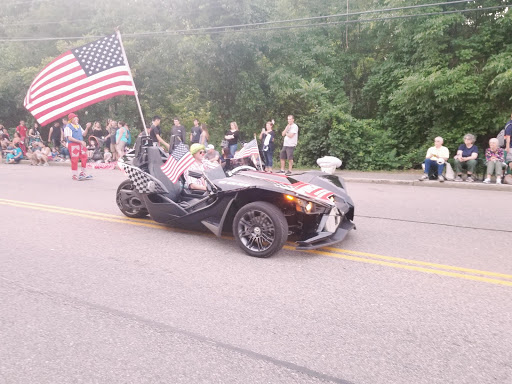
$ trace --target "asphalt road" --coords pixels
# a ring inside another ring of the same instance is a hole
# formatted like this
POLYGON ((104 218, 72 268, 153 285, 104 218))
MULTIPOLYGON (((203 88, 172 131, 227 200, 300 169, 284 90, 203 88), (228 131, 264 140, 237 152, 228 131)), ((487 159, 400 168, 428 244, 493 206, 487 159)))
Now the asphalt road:
POLYGON ((315 252, 297 252, 289 245, 269 260, 246 257, 229 238, 218 239, 210 235, 163 227, 148 220, 131 220, 123 217, 115 205, 115 189, 124 176, 118 171, 96 171, 93 181, 73 182, 66 167, 0 166, 0 383, 431 383, 512 383, 512 239, 510 193, 502 192, 349 183, 348 188, 356 204, 356 228, 342 244, 315 252))

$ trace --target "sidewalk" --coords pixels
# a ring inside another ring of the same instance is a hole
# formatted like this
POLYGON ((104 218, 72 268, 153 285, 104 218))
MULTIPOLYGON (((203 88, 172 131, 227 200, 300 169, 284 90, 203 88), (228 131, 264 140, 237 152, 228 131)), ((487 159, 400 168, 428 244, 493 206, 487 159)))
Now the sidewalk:
MULTIPOLYGON (((435 181, 418 181, 422 174, 422 170, 392 171, 378 171, 368 172, 348 170, 337 170, 336 175, 342 176, 347 183, 361 183, 416 186, 423 187, 452 188, 485 190, 502 191, 507 191, 512 192, 512 185, 502 184, 502 185, 490 184, 485 184, 480 180, 472 183, 447 181, 443 182, 435 181)), ((49 162, 50 166, 61 166, 70 167, 70 162, 49 162)), ((31 163, 27 160, 23 160, 19 163, 28 165, 31 163)), ((319 170, 319 168, 313 168, 310 170, 319 170)), ((307 171, 301 169, 297 171, 307 171)))

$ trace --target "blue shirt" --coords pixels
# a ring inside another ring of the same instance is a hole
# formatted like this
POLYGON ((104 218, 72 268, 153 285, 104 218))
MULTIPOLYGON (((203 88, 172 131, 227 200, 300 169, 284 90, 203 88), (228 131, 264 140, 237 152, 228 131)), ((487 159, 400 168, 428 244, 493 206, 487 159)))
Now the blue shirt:
POLYGON ((470 148, 469 148, 464 144, 463 144, 459 146, 458 151, 462 151, 462 157, 471 157, 472 153, 474 153, 478 154, 478 147, 474 145, 470 148))
POLYGON ((504 135, 507 136, 512 136, 512 120, 511 120, 506 124, 505 131, 504 135))

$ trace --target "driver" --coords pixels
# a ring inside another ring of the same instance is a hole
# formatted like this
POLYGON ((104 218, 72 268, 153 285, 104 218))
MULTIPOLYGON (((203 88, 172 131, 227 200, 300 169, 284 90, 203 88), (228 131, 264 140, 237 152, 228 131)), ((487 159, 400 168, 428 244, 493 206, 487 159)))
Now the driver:
POLYGON ((190 152, 194 159, 195 160, 188 170, 185 173, 185 184, 186 188, 193 190, 200 190, 207 191, 206 185, 207 187, 206 181, 204 177, 198 178, 191 177, 189 174, 189 171, 194 171, 198 172, 203 173, 204 171, 203 159, 205 155, 205 147, 201 144, 195 143, 190 146, 190 152))

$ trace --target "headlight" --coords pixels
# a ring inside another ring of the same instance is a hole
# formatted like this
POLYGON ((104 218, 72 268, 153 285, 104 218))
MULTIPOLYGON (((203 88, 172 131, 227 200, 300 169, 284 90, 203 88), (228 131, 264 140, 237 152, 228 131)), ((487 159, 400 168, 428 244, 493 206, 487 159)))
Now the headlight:
POLYGON ((312 202, 300 199, 296 199, 296 210, 300 212, 305 212, 303 213, 309 214, 313 213, 315 210, 315 204, 312 202))

